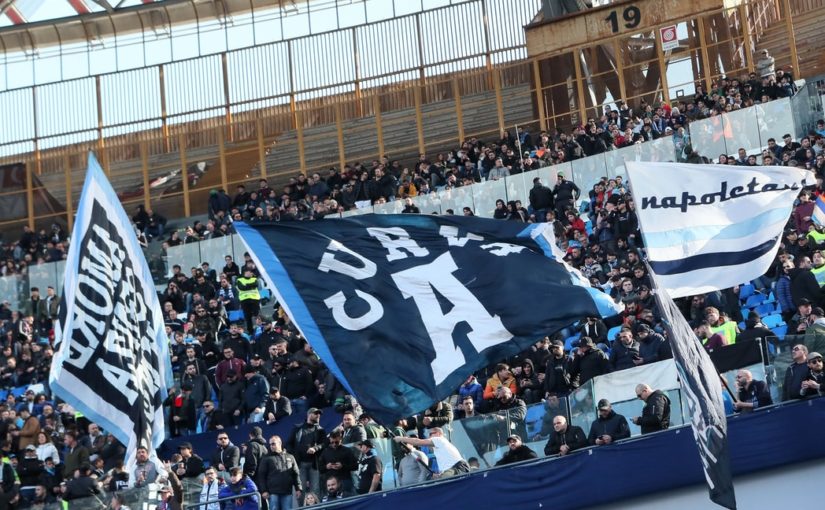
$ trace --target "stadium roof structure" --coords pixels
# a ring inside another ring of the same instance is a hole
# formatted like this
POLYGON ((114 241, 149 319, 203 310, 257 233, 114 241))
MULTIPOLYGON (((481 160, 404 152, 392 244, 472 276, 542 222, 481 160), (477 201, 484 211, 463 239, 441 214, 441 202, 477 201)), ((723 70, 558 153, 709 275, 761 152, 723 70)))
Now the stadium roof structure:
POLYGON ((222 23, 231 23, 232 16, 263 11, 281 11, 275 15, 282 17, 307 11, 310 7, 327 8, 343 4, 362 3, 364 0, 0 0, 0 50, 7 52, 22 51, 34 54, 38 49, 51 46, 85 42, 92 44, 113 37, 146 31, 165 32, 173 25, 197 23, 216 20, 222 23))

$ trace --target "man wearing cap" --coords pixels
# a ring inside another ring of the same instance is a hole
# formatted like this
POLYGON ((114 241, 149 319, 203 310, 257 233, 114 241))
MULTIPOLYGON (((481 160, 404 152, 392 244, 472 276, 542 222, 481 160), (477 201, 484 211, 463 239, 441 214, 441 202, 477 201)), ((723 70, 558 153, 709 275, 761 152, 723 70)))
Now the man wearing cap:
POLYGON ((639 354, 640 358, 634 361, 635 365, 649 364, 672 358, 672 352, 668 341, 661 335, 655 331, 647 323, 638 323, 636 337, 639 342, 639 354))
POLYGON ((281 395, 280 390, 277 386, 271 386, 269 393, 269 397, 265 403, 263 415, 268 426, 278 421, 287 416, 291 415, 293 411, 292 409, 290 400, 284 396, 281 395))
POLYGON ((321 451, 324 447, 326 432, 319 424, 322 411, 313 407, 308 410, 305 422, 294 427, 287 443, 287 450, 294 455, 299 464, 300 477, 305 485, 304 492, 320 492, 318 467, 316 462, 321 451))
POLYGON ((561 415, 553 417, 553 430, 550 434, 550 437, 544 448, 544 452, 546 456, 557 455, 564 456, 578 449, 583 448, 588 446, 586 437, 583 431, 580 427, 573 425, 569 425, 566 417, 561 415))
POLYGON ((574 207, 575 201, 580 196, 580 191, 577 185, 571 181, 566 180, 564 172, 557 172, 557 182, 553 190, 556 214, 557 218, 565 218, 567 210, 574 207))
POLYGON ((34 486, 38 484, 40 476, 43 471, 43 466, 37 456, 36 447, 31 444, 25 447, 23 458, 18 459, 16 470, 20 478, 20 483, 22 487, 34 486))
POLYGON ((337 478, 345 491, 353 491, 352 478, 352 473, 358 469, 358 459, 352 449, 342 444, 343 436, 340 430, 335 429, 331 432, 328 439, 328 446, 323 449, 318 457, 319 471, 324 480, 326 480, 333 476, 337 478))
POLYGON ((823 358, 821 354, 817 352, 810 352, 807 357, 808 372, 801 384, 800 395, 803 397, 812 397, 825 395, 825 371, 823 371, 823 358))
POLYGON ((811 349, 817 348, 818 341, 825 338, 825 311, 820 307, 813 307, 808 318, 808 325, 805 331, 804 343, 811 349))
POLYGON ((236 279, 236 286, 238 290, 238 297, 246 322, 247 330, 252 331, 253 320, 260 312, 260 294, 258 290, 258 279, 251 268, 247 266, 243 271, 243 276, 236 279))
POLYGON ((813 307, 811 301, 806 298, 803 298, 798 301, 797 311, 788 322, 789 328, 789 332, 804 333, 809 323, 809 317, 813 307))
POLYGON ((176 394, 174 388, 169 389, 169 395, 164 404, 170 408, 170 414, 172 422, 171 427, 173 437, 192 434, 195 429, 197 424, 196 413, 196 408, 193 400, 191 396, 193 389, 192 383, 182 383, 180 390, 180 394, 176 394))
POLYGON ((178 449, 182 459, 175 473, 179 478, 196 478, 202 475, 204 471, 204 463, 202 458, 196 454, 193 453, 192 444, 188 442, 179 443, 178 449))
POLYGON ((244 367, 244 377, 246 380, 246 387, 244 391, 244 405, 245 411, 248 416, 247 423, 256 423, 263 420, 266 403, 269 390, 269 384, 264 376, 259 374, 253 366, 248 365, 244 367))
POLYGON ((244 383, 239 380, 236 371, 228 371, 225 376, 225 381, 219 391, 219 408, 222 413, 226 425, 231 425, 235 426, 242 423, 242 411, 244 403, 244 383))
POLYGON ((544 383, 545 399, 565 397, 572 389, 572 384, 571 367, 572 363, 569 357, 565 356, 564 347, 564 342, 558 339, 552 341, 550 346, 551 356, 547 359, 544 371, 544 383))
POLYGON ((364 439, 357 444, 361 454, 358 461, 358 486, 357 490, 358 494, 364 494, 381 491, 382 489, 383 463, 381 459, 378 455, 371 439, 364 439))
POLYGON ((174 496, 172 489, 169 485, 163 485, 158 491, 159 501, 156 507, 157 510, 181 510, 181 502, 174 496))
POLYGON ((738 391, 737 399, 733 404, 735 411, 743 413, 752 412, 759 408, 772 405, 772 398, 766 383, 762 381, 755 380, 752 374, 749 370, 743 369, 738 371, 736 378, 736 384, 738 391))
POLYGON ((500 466, 537 458, 537 454, 531 449, 525 445, 524 445, 520 436, 516 434, 512 434, 507 439, 508 449, 499 461, 494 465, 500 466))
POLYGON ((274 435, 269 438, 269 453, 262 458, 256 477, 256 483, 264 498, 268 499, 269 510, 291 510, 293 506, 293 489, 296 499, 300 502, 302 498, 302 484, 300 478, 298 463, 292 455, 283 450, 281 436, 274 435))
POLYGON ((629 438, 630 434, 629 426, 625 417, 617 413, 613 410, 610 402, 606 399, 600 399, 597 405, 598 416, 596 420, 592 423, 588 437, 589 444, 594 445, 607 445, 619 440, 629 438))
POLYGON ((578 384, 582 385, 594 377, 605 374, 610 372, 610 364, 606 355, 599 349, 595 345, 593 341, 590 337, 584 336, 580 338, 571 364, 570 375, 574 382, 578 377, 578 384))

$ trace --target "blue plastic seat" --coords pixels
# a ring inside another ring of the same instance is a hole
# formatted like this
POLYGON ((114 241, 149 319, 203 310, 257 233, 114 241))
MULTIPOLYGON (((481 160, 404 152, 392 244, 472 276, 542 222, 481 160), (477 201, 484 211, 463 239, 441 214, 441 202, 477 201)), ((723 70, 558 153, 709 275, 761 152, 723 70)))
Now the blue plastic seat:
POLYGON ((572 349, 573 347, 573 343, 578 341, 581 335, 579 334, 575 334, 565 339, 565 350, 568 351, 572 349))
POLYGON ((244 319, 244 315, 242 310, 231 310, 233 311, 228 311, 227 316, 230 323, 232 322, 243 321, 244 319))
POLYGON ((613 342, 616 338, 620 331, 622 326, 615 326, 608 331, 607 337, 610 342, 613 342))
POLYGON ((745 284, 740 286, 739 293, 739 298, 741 302, 746 301, 750 296, 754 295, 755 291, 755 287, 751 284, 745 284))
POLYGON ((777 326, 773 328, 771 328, 771 330, 780 340, 784 340, 785 337, 787 333, 788 328, 787 324, 782 323, 784 324, 777 326))
POLYGON ((765 317, 772 314, 776 311, 776 303, 771 303, 767 302, 762 304, 761 304, 754 309, 761 317, 765 317))
POLYGON ((780 314, 774 313, 762 317, 762 322, 768 329, 772 329, 779 326, 786 325, 780 314))
POLYGON ((754 308, 762 304, 766 301, 766 296, 762 294, 756 293, 747 298, 746 303, 745 301, 745 306, 749 308, 754 308))

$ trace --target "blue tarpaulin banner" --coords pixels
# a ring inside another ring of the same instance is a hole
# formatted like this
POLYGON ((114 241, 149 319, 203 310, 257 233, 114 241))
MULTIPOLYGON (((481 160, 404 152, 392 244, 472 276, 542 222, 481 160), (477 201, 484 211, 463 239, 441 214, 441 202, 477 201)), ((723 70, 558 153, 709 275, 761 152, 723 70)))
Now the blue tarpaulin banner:
POLYGON ((551 230, 544 224, 531 225, 471 217, 410 215, 367 215, 332 221, 237 225, 236 229, 279 301, 326 365, 367 410, 385 423, 421 411, 454 392, 467 375, 480 368, 527 349, 537 339, 556 332, 587 316, 609 317, 621 310, 607 295, 590 287, 583 277, 563 262, 551 230))

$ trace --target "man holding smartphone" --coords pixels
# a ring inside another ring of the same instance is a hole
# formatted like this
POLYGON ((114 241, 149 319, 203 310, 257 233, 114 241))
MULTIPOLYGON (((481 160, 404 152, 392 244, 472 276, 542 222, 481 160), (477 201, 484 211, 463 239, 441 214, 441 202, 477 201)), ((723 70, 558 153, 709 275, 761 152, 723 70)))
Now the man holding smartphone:
POLYGON ((630 433, 629 426, 625 417, 612 410, 611 403, 606 399, 600 399, 597 405, 598 415, 597 419, 592 425, 588 437, 588 442, 592 445, 603 445, 610 444, 616 441, 630 437, 630 433))

